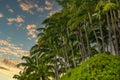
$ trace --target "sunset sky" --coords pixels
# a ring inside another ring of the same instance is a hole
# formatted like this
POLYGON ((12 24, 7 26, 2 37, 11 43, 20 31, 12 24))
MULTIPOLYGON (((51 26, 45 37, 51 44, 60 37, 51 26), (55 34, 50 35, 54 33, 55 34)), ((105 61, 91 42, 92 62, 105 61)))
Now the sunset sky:
POLYGON ((13 59, 19 58, 27 53, 29 53, 29 49, 34 45, 37 39, 36 34, 37 36, 37 32, 36 29, 42 26, 41 23, 44 19, 50 16, 56 12, 60 10, 60 8, 56 2, 54 1, 56 0, 0 0, 0 57, 5 57, 13 59))

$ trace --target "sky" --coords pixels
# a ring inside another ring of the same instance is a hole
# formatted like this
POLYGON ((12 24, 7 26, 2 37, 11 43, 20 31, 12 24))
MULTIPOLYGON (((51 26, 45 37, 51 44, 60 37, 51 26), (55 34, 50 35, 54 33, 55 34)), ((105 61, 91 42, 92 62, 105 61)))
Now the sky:
POLYGON ((32 46, 35 45, 35 44, 37 40, 37 33, 38 33, 36 29, 42 27, 43 25, 41 24, 43 20, 49 17, 55 13, 56 12, 60 10, 60 6, 54 1, 56 0, 0 0, 0 57, 4 58, 17 59, 21 58, 21 56, 28 55, 29 55, 29 51, 32 46))

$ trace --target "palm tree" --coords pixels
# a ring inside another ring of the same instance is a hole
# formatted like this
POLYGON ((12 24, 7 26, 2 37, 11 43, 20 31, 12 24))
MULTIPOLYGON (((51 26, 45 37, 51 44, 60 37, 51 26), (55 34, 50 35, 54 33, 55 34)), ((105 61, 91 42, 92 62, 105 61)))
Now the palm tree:
POLYGON ((22 58, 26 61, 24 63, 18 64, 24 66, 24 71, 19 74, 14 76, 16 78, 30 80, 49 80, 51 76, 52 79, 59 80, 62 75, 69 69, 71 68, 75 68, 79 65, 81 65, 81 62, 84 61, 92 56, 97 53, 104 52, 108 52, 112 53, 115 49, 115 53, 117 54, 117 56, 120 51, 120 37, 116 34, 118 33, 119 34, 120 33, 120 29, 118 23, 119 13, 118 7, 120 2, 117 0, 110 1, 110 0, 107 1, 105 0, 57 0, 58 4, 59 4, 63 7, 61 11, 54 14, 48 18, 43 21, 43 27, 39 28, 38 31, 38 40, 36 44, 31 48, 30 52, 30 56, 22 58))

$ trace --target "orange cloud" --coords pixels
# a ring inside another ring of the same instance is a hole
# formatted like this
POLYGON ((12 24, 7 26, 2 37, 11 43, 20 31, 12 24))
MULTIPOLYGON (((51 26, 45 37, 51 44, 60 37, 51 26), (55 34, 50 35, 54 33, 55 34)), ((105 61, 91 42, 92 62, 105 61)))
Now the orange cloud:
POLYGON ((52 4, 47 0, 45 2, 45 3, 47 6, 51 6, 52 4))
POLYGON ((36 25, 34 24, 30 24, 29 26, 28 24, 26 28, 27 30, 36 28, 36 25))
POLYGON ((4 17, 4 16, 1 12, 0 14, 0 18, 4 17))
POLYGON ((22 3, 20 3, 20 8, 21 6, 22 10, 26 11, 30 11, 28 10, 34 7, 30 4, 22 3))
POLYGON ((44 9, 47 10, 52 10, 52 8, 54 4, 54 2, 51 3, 49 0, 46 0, 45 3, 46 5, 44 9))
POLYGON ((33 8, 37 10, 35 11, 42 12, 43 10, 43 8, 39 6, 38 5, 33 3, 29 1, 21 2, 23 1, 18 1, 19 5, 22 10, 30 13, 30 14, 34 14, 34 11, 32 11, 33 8))
POLYGON ((8 19, 8 24, 12 24, 12 22, 15 22, 20 23, 24 22, 24 19, 20 16, 15 17, 17 18, 8 18, 7 21, 8 19))
POLYGON ((37 33, 36 29, 36 25, 34 24, 30 24, 26 26, 26 28, 28 31, 28 33, 27 34, 33 38, 36 38, 36 33, 37 33))
POLYGON ((21 57, 23 55, 28 53, 28 51, 26 51, 16 45, 13 44, 8 42, 9 41, 4 40, 0 40, 0 53, 9 54, 16 55, 14 56, 21 57))

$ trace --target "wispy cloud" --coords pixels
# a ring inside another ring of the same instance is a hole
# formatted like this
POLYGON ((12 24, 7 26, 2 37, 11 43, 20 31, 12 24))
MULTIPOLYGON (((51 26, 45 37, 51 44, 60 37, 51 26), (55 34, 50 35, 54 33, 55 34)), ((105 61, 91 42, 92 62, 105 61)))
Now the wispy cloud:
POLYGON ((28 51, 24 50, 16 45, 13 44, 5 40, 0 40, 0 53, 7 54, 11 54, 17 56, 15 57, 20 57, 28 53, 28 51))
POLYGON ((14 10, 12 9, 8 9, 8 10, 10 13, 14 13, 14 10))
POLYGON ((12 39, 12 37, 7 37, 7 41, 11 41, 12 39))
POLYGON ((49 14, 49 16, 51 16, 56 13, 61 11, 59 10, 51 10, 49 14))
POLYGON ((52 7, 50 6, 45 6, 45 10, 52 10, 52 7))
POLYGON ((23 18, 22 17, 18 15, 16 18, 8 18, 7 21, 8 19, 8 24, 12 24, 14 22, 21 23, 25 22, 23 18))
POLYGON ((33 8, 33 5, 32 4, 20 3, 20 7, 23 9, 21 10, 28 11, 32 8, 33 8))
POLYGON ((51 6, 53 4, 48 0, 46 0, 45 3, 47 6, 51 6))
POLYGON ((36 11, 40 12, 44 11, 42 10, 44 9, 37 4, 30 2, 32 1, 27 1, 27 0, 23 2, 24 1, 18 0, 19 5, 22 10, 30 13, 30 14, 34 14, 34 11, 31 9, 36 9, 36 11))
MULTIPOLYGON (((33 38, 36 38, 36 33, 37 33, 36 29, 36 25, 34 24, 30 24, 26 26, 26 28, 28 31, 28 33, 27 34, 33 38)), ((29 40, 31 39, 29 38, 28 38, 29 40)))
POLYGON ((6 5, 6 7, 10 13, 14 13, 14 10, 8 5, 6 5))
POLYGON ((4 16, 1 12, 0 14, 0 18, 4 17, 4 16))
POLYGON ((50 2, 50 0, 46 0, 45 3, 46 7, 45 5, 45 10, 52 10, 54 3, 55 2, 50 2))
POLYGON ((44 10, 44 8, 39 6, 38 4, 34 4, 34 6, 38 12, 43 12, 44 10))

